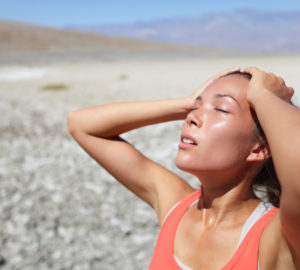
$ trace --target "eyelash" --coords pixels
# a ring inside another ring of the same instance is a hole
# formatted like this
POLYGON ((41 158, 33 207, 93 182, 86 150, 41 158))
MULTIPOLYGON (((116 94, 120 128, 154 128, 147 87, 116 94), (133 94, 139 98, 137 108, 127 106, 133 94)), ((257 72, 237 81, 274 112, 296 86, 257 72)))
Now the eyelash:
MULTIPOLYGON (((215 108, 215 110, 223 113, 229 114, 231 112, 222 109, 220 108, 215 108)), ((190 109, 189 109, 188 113, 192 113, 191 112, 198 109, 196 108, 192 108, 190 109)))
POLYGON ((188 110, 188 113, 190 113, 195 110, 197 110, 197 108, 192 108, 188 110))
POLYGON ((227 111, 219 108, 215 108, 216 111, 219 111, 225 113, 230 113, 227 111))

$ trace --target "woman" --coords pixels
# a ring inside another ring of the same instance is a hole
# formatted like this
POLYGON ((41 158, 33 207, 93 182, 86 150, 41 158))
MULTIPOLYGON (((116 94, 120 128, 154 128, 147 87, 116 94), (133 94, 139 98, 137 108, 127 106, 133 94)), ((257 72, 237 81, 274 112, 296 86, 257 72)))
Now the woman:
POLYGON ((81 110, 70 113, 68 117, 69 130, 78 143, 102 166, 112 174, 115 178, 152 207, 156 211, 161 230, 151 264, 149 269, 203 269, 207 270, 232 269, 257 269, 266 270, 299 269, 300 253, 300 190, 299 175, 300 153, 295 149, 300 149, 300 111, 289 104, 294 89, 286 86, 282 79, 254 68, 248 68, 241 72, 234 70, 226 70, 208 81, 188 97, 169 100, 111 104, 81 110), (176 160, 177 167, 196 176, 201 183, 201 191, 195 191, 180 177, 147 158, 119 136, 124 132, 147 125, 183 119, 181 140, 176 160), (261 203, 253 191, 253 185, 268 182, 261 173, 270 162, 271 153, 281 188, 275 186, 271 202, 278 204, 280 195, 280 209, 274 208, 268 203, 261 203))

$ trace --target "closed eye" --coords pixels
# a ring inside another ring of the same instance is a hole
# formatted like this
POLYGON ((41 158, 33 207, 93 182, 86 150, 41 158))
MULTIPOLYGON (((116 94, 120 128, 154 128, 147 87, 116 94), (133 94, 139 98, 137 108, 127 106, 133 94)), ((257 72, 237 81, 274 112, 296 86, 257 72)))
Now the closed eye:
POLYGON ((192 108, 188 110, 188 113, 190 113, 195 110, 197 110, 197 108, 192 108))
POLYGON ((220 108, 215 108, 215 110, 223 113, 230 113, 230 112, 220 108))

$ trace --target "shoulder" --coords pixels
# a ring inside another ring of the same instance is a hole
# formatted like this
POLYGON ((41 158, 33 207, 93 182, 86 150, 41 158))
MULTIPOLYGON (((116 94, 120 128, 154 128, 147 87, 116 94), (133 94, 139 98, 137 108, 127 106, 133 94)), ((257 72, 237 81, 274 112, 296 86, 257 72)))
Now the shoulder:
POLYGON ((287 269, 291 270, 296 269, 295 265, 293 261, 292 252, 282 232, 280 218, 280 208, 275 214, 263 231, 260 241, 259 250, 259 259, 261 270, 274 270, 287 269))
POLYGON ((162 225, 163 222, 166 216, 169 212, 174 206, 182 201, 195 191, 197 189, 193 189, 189 184, 184 181, 177 180, 172 183, 168 183, 170 184, 170 186, 166 186, 160 190, 159 194, 158 195, 157 203, 158 203, 156 212, 158 217, 159 224, 162 225))

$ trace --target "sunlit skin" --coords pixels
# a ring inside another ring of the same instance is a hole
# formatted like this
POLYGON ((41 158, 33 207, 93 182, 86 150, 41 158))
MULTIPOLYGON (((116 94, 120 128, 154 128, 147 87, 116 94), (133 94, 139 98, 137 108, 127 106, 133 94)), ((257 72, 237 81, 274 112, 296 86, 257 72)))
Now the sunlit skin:
POLYGON ((221 185, 230 186, 230 181, 240 180, 249 169, 254 166, 252 156, 253 152, 259 143, 258 139, 254 132, 255 128, 255 123, 252 117, 249 104, 246 97, 249 80, 241 76, 235 75, 231 75, 217 80, 206 88, 198 98, 196 98, 193 110, 187 116, 182 127, 181 141, 176 160, 177 167, 198 177, 204 186, 217 187, 221 185), (194 141, 196 145, 185 143, 184 138, 188 138, 194 141))
MULTIPOLYGON (((174 245, 174 253, 184 261, 192 261, 193 256, 198 257, 194 250, 202 250, 203 258, 211 259, 216 258, 218 267, 222 267, 234 252, 239 238, 240 228, 259 202, 253 193, 251 183, 254 176, 266 157, 259 154, 259 149, 260 142, 255 133, 255 123, 252 116, 249 104, 246 97, 249 80, 241 76, 233 75, 219 79, 207 87, 195 101, 193 108, 184 121, 176 162, 177 167, 198 177, 202 185, 202 195, 198 204, 187 211, 179 225, 174 245), (210 250, 214 250, 213 258, 210 250), (193 141, 195 145, 189 143, 193 141), (192 141, 185 140, 186 138, 192 141)), ((201 264, 207 266, 204 259, 201 264)), ((194 264, 195 269, 200 265, 194 264)))
POLYGON ((122 184, 154 209, 161 226, 171 208, 195 190, 184 179, 148 158, 119 136, 124 133, 144 126, 178 120, 184 120, 181 139, 176 160, 177 167, 196 176, 201 183, 201 194, 199 202, 185 212, 177 228, 174 241, 173 254, 192 269, 201 269, 212 270, 221 269, 235 253, 242 227, 260 201, 253 193, 252 181, 272 152, 272 157, 281 187, 280 208, 264 230, 259 245, 259 263, 262 270, 300 269, 300 253, 299 236, 300 218, 299 205, 300 201, 299 174, 300 155, 295 149, 300 149, 300 111, 289 104, 294 89, 286 86, 284 80, 271 73, 267 73, 252 67, 243 70, 252 76, 251 80, 239 75, 228 75, 237 69, 231 69, 220 72, 205 82, 191 94, 180 98, 154 101, 128 102, 96 106, 75 111, 68 115, 68 126, 71 134, 87 153, 116 178, 122 184), (255 123, 252 117, 254 110, 265 134, 268 145, 257 137, 255 123))

